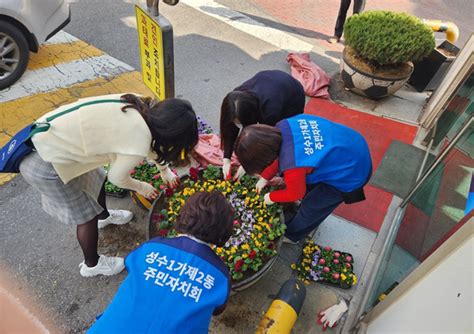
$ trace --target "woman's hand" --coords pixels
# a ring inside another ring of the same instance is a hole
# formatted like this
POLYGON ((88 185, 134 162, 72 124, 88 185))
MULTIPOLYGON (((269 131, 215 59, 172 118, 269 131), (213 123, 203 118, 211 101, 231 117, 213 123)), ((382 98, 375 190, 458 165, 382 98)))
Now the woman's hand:
POLYGON ((173 173, 169 167, 164 168, 166 169, 161 170, 161 177, 164 182, 168 184, 169 187, 174 188, 178 185, 179 181, 179 177, 175 174, 173 173))
POLYGON ((233 179, 235 181, 240 181, 241 178, 246 174, 245 169, 241 166, 239 166, 239 167, 236 174, 233 179))
POLYGON ((231 160, 227 158, 225 158, 223 159, 223 163, 222 170, 224 179, 227 180, 231 179, 231 160))
POLYGON ((158 196, 159 192, 158 190, 151 185, 145 182, 142 182, 142 188, 140 192, 139 190, 139 194, 149 199, 154 199, 158 196))
POLYGON ((264 195, 264 203, 267 205, 271 205, 276 203, 274 202, 270 199, 270 193, 268 193, 264 195))
POLYGON ((256 190, 258 194, 267 186, 269 182, 264 178, 262 177, 261 176, 256 184, 256 190))

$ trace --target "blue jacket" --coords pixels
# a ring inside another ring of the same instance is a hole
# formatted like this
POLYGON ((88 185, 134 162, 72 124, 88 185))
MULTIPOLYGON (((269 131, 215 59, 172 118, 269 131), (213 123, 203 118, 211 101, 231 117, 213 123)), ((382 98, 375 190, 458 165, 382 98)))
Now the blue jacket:
POLYGON ((216 308, 224 307, 229 296, 230 288, 230 280, 227 267, 217 255, 206 245, 184 236, 173 238, 155 238, 143 244, 127 256, 125 264, 129 274, 119 288, 111 303, 87 333, 207 333, 211 317, 216 308))
POLYGON ((365 139, 357 132, 350 128, 317 116, 302 114, 281 121, 276 125, 282 133, 282 141, 279 158, 279 168, 281 173, 289 169, 305 167, 313 168, 313 172, 306 177, 307 184, 326 183, 343 192, 350 192, 363 186, 368 180, 372 169, 371 156, 365 139))

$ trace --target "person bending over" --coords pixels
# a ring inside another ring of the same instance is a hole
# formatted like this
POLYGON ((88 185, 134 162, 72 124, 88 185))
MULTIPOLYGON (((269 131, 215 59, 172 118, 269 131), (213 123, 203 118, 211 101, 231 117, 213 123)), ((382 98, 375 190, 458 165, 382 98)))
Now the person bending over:
POLYGON ((261 177, 257 184, 257 190, 261 191, 277 173, 283 174, 286 189, 269 192, 264 197, 265 203, 269 205, 302 200, 301 204, 294 217, 286 222, 287 228, 285 236, 293 242, 299 241, 315 229, 343 202, 351 204, 365 199, 363 187, 369 180, 372 169, 371 157, 368 146, 363 136, 351 128, 330 121, 321 117, 309 115, 298 115, 280 122, 274 127, 263 125, 252 125, 243 130, 236 142, 235 152, 245 170, 250 174, 260 174, 261 177))
POLYGON ((76 227, 78 241, 84 255, 84 261, 80 265, 80 275, 87 277, 102 275, 115 275, 124 269, 123 258, 99 255, 97 251, 98 229, 109 224, 126 224, 134 217, 131 212, 124 210, 107 210, 104 185, 105 181, 104 165, 109 165, 108 180, 117 186, 136 191, 146 197, 153 198, 159 193, 152 185, 131 178, 130 171, 141 161, 147 157, 152 159, 157 163, 164 181, 172 185, 176 184, 177 176, 167 167, 167 163, 178 163, 184 155, 193 150, 198 141, 197 117, 190 103, 179 99, 169 99, 159 102, 152 99, 132 94, 118 94, 85 98, 60 107, 40 117, 38 122, 45 122, 50 117, 59 116, 52 121, 48 130, 34 135, 31 140, 36 150, 26 156, 20 164, 20 172, 23 177, 33 188, 41 193, 42 207, 49 215, 66 224, 76 227))
MULTIPOLYGON (((231 179, 231 158, 233 151, 235 141, 241 129, 246 126, 259 123, 270 125, 274 125, 281 120, 304 112, 305 100, 305 94, 302 85, 290 75, 284 72, 277 70, 269 70, 265 71, 261 71, 226 95, 222 103, 220 117, 220 125, 221 145, 224 149, 223 170, 224 178, 231 179)), ((235 178, 239 178, 246 172, 240 167, 235 178)))
POLYGON ((128 275, 119 288, 111 303, 87 333, 170 333, 207 333, 211 317, 224 311, 230 292, 230 278, 227 266, 211 249, 211 245, 223 246, 233 233, 233 209, 222 194, 215 192, 199 192, 192 195, 183 206, 176 222, 175 229, 179 233, 177 237, 171 238, 157 237, 141 245, 127 256, 125 262, 128 275))

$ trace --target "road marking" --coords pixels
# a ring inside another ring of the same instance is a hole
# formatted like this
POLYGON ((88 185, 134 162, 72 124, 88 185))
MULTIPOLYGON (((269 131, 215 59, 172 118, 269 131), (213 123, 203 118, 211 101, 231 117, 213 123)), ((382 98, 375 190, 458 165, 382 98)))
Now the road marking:
POLYGON ((265 25, 239 12, 235 11, 216 2, 211 0, 181 0, 181 2, 229 25, 248 34, 258 38, 279 48, 280 49, 290 52, 309 52, 313 49, 313 45, 279 30, 265 25))
POLYGON ((66 32, 61 30, 55 35, 47 41, 40 46, 40 48, 45 45, 52 44, 62 44, 71 43, 79 41, 79 39, 70 34, 66 32))
MULTIPOLYGON (((0 104, 0 147, 6 144, 12 135, 45 113, 54 109, 61 105, 73 102, 80 98, 124 92, 131 92, 151 96, 150 92, 143 83, 141 73, 136 71, 132 71, 117 76, 113 78, 99 78, 56 90, 52 92, 38 94, 0 104)), ((0 186, 13 179, 17 174, 0 174, 0 186)))
POLYGON ((42 93, 24 97, 1 104, 0 113, 0 146, 2 146, 11 138, 7 134, 11 135, 19 131, 25 126, 46 113, 62 105, 76 101, 80 98, 124 92, 128 92, 139 93, 145 95, 150 95, 150 91, 143 85, 141 74, 136 71, 132 71, 110 78, 99 78, 56 90, 54 92, 42 93))
MULTIPOLYGON (((134 92, 146 95, 152 95, 143 83, 141 73, 136 71, 130 66, 108 55, 96 48, 63 31, 61 31, 41 46, 38 54, 32 54, 28 68, 23 77, 10 88, 0 91, 0 147, 6 144, 15 133, 45 113, 67 103, 73 102, 81 98, 86 97, 126 92, 134 92)), ((4 184, 14 178, 17 174, 0 174, 0 185, 4 184)))
POLYGON ((34 70, 45 67, 55 66, 59 64, 76 60, 82 60, 103 55, 104 53, 100 50, 82 41, 75 41, 75 42, 60 44, 51 44, 45 45, 40 48, 39 52, 35 54, 31 54, 30 60, 28 66, 28 70, 34 70))
POLYGON ((27 71, 19 81, 9 88, 0 92, 0 101, 5 102, 31 95, 55 90, 61 88, 100 77, 105 78, 113 77, 125 72, 132 71, 132 67, 108 55, 96 57, 59 64, 51 67, 42 68, 32 71, 27 71))

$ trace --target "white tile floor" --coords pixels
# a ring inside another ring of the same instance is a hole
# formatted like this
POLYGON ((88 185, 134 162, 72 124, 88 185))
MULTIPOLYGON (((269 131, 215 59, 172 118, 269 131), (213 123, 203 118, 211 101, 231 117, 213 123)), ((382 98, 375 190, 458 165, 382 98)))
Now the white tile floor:
POLYGON ((331 215, 320 225, 313 238, 318 245, 325 246, 329 246, 334 249, 350 253, 353 255, 354 261, 354 272, 359 278, 376 237, 376 233, 351 222, 334 215, 331 215))

